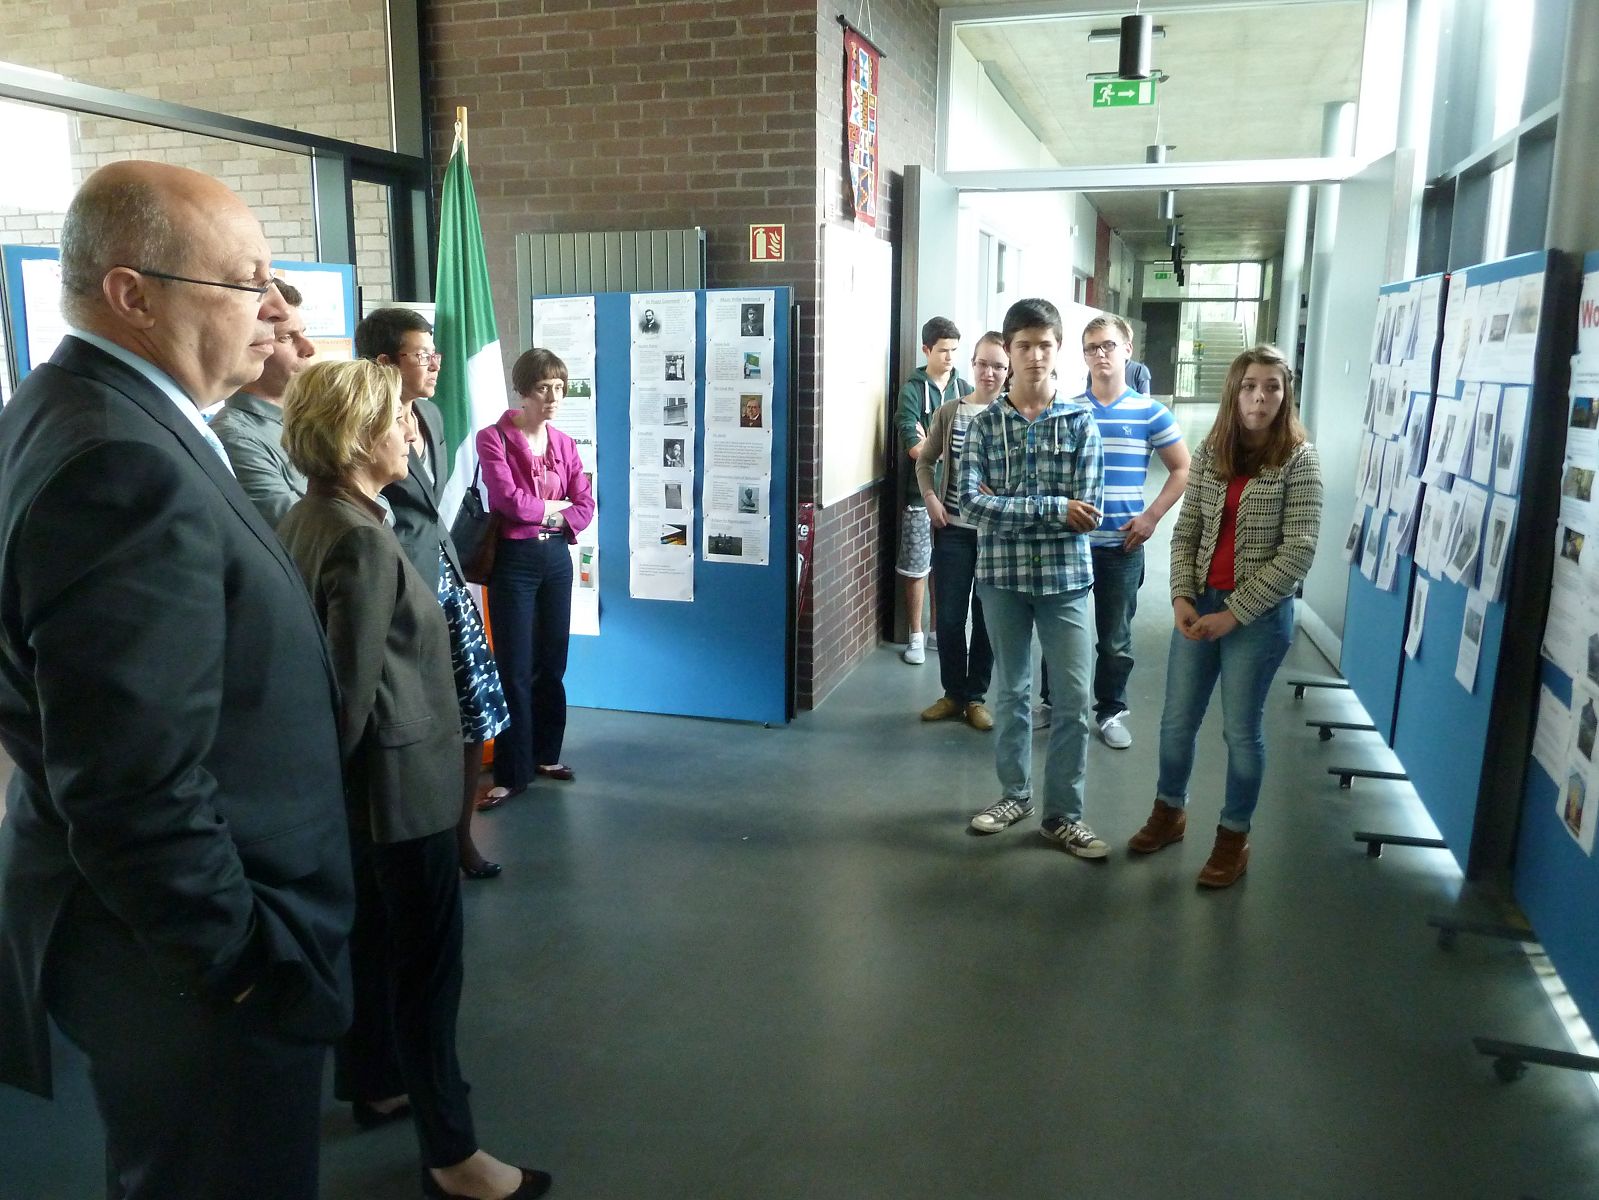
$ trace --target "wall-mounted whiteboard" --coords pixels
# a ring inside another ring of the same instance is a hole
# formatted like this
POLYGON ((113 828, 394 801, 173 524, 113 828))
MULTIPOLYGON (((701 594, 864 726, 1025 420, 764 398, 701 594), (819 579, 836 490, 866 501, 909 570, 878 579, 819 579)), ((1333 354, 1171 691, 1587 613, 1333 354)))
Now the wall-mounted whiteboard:
POLYGON ((821 504, 825 507, 848 497, 885 476, 888 460, 885 446, 892 297, 892 253, 890 243, 849 226, 830 223, 823 225, 823 269, 821 431, 821 504))

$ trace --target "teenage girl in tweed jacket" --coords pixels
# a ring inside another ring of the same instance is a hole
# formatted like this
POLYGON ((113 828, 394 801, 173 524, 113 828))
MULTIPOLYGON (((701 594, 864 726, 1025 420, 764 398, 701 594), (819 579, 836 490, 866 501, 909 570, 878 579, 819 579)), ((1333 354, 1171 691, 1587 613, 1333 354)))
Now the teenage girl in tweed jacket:
POLYGON ((1136 852, 1149 854, 1183 838, 1196 737, 1214 687, 1220 679, 1228 762, 1224 800, 1214 848, 1197 881, 1204 887, 1229 887, 1244 871, 1249 857, 1248 835, 1264 768, 1263 713, 1268 690, 1293 638, 1293 596, 1310 569, 1317 541, 1322 501, 1319 459, 1297 417, 1291 370, 1280 350, 1260 345, 1239 355, 1230 367, 1213 430, 1195 455, 1172 543, 1171 592, 1175 623, 1170 651, 1161 732, 1157 797, 1151 817, 1128 844, 1136 852))

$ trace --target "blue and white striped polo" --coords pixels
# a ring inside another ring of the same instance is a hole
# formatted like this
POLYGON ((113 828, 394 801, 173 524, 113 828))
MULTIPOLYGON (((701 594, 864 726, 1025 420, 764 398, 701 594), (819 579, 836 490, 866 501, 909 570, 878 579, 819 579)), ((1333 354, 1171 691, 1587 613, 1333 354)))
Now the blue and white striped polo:
POLYGON ((1102 405, 1086 390, 1082 398, 1095 418, 1104 447, 1104 483, 1103 518, 1098 528, 1089 535, 1091 545, 1121 545, 1125 524, 1145 510, 1144 491, 1150 454, 1182 440, 1182 434, 1169 408, 1129 387, 1112 404, 1102 405))

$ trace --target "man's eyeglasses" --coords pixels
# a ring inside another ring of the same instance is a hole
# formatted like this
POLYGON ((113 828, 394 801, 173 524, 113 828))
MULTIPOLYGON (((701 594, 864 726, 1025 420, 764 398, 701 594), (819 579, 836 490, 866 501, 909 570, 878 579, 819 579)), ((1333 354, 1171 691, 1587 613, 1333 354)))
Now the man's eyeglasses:
POLYGON ((442 361, 442 354, 437 351, 419 351, 404 352, 397 354, 395 358, 410 359, 420 365, 430 367, 437 367, 442 361))
POLYGON ((1119 341, 1113 339, 1084 345, 1083 350, 1085 357, 1094 357, 1102 354, 1107 356, 1113 353, 1120 345, 1119 341))
POLYGON ((277 285, 278 280, 272 279, 260 284, 240 284, 194 278, 121 264, 117 264, 118 267, 151 277, 170 281, 183 282, 251 293, 262 298, 277 285))
POLYGON ((998 363, 977 359, 972 361, 974 372, 986 371, 1003 375, 1009 368, 1008 362, 998 363))

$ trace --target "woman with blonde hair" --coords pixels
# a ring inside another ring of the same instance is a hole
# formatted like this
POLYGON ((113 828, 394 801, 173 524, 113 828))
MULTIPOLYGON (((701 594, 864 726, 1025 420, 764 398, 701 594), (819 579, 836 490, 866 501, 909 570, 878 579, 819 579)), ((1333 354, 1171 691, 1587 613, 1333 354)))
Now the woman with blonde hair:
POLYGON ((1214 427, 1194 456, 1180 516, 1173 532, 1170 585, 1174 616, 1161 735, 1156 802, 1147 823, 1129 840, 1130 850, 1148 855, 1183 838, 1197 733, 1219 678, 1228 758, 1225 795, 1213 850, 1197 881, 1202 887, 1229 887, 1245 872, 1249 855, 1248 833, 1259 795, 1264 767, 1263 712, 1270 685, 1290 646, 1294 630, 1293 597, 1310 569, 1317 542, 1322 502, 1319 459, 1297 417, 1291 367, 1279 349, 1262 344, 1240 354, 1230 366, 1214 427))
POLYGON ((308 478, 308 493, 288 511, 277 531, 305 579, 326 635, 340 691, 340 738, 356 888, 356 916, 350 944, 355 1000, 354 1023, 336 1051, 336 1093, 353 1104, 357 1121, 367 1126, 410 1112, 422 1147, 422 1187, 427 1194, 525 1200, 547 1191, 550 1176, 507 1165, 478 1148, 454 1040, 462 987, 462 914, 456 836, 460 804, 461 728, 446 620, 433 584, 418 573, 397 542, 381 490, 406 474, 414 427, 400 399, 401 377, 395 368, 361 360, 313 364, 293 380, 285 396, 283 444, 293 464, 308 478))

